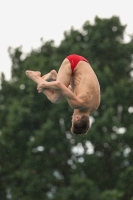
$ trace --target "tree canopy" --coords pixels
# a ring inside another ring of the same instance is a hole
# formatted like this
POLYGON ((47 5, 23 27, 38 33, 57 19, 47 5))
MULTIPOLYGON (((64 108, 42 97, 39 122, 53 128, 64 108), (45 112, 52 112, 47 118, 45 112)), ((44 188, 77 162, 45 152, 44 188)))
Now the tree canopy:
POLYGON ((76 30, 72 28, 68 31, 64 32, 64 37, 59 46, 55 46, 54 41, 42 42, 41 46, 37 49, 32 50, 29 54, 24 55, 21 47, 15 48, 9 47, 9 53, 12 63, 12 71, 11 80, 7 81, 4 74, 1 75, 0 104, 0 196, 2 200, 6 200, 10 199, 15 200, 45 200, 58 199, 67 200, 71 199, 76 200, 82 200, 86 199, 93 200, 133 200, 133 94, 133 38, 131 35, 129 41, 125 42, 124 38, 126 25, 122 25, 119 17, 114 16, 108 19, 103 19, 96 17, 93 25, 88 20, 84 23, 81 30, 76 30), (71 53, 80 54, 88 59, 99 80, 101 91, 101 103, 99 108, 91 116, 91 127, 87 135, 83 136, 76 136, 70 133, 72 109, 68 105, 65 99, 58 105, 53 104, 42 94, 38 94, 36 88, 36 84, 26 77, 25 73, 26 69, 40 71, 43 75, 53 69, 58 70, 63 59, 71 53))

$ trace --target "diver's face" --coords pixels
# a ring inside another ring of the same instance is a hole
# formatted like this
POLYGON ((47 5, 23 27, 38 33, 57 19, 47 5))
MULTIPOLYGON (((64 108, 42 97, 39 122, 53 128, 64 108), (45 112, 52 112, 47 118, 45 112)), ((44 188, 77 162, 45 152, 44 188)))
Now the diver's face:
POLYGON ((72 123, 77 121, 81 119, 81 118, 82 117, 77 114, 72 113, 74 114, 70 117, 72 117, 72 123))

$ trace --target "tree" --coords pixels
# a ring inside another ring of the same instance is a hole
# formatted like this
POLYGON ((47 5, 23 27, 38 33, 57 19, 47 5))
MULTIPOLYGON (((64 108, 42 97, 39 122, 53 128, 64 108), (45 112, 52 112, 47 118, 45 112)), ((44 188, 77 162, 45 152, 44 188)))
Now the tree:
POLYGON ((116 190, 105 190, 101 195, 100 200, 108 200, 106 199, 110 200, 114 199, 112 200, 117 200, 121 199, 121 198, 123 195, 123 193, 116 190))
POLYGON ((128 187, 128 190, 124 190, 126 182, 130 175, 130 184, 133 180, 132 175, 133 155, 132 151, 133 141, 133 127, 132 123, 133 107, 132 98, 133 88, 132 69, 133 55, 133 38, 126 44, 123 39, 126 26, 122 25, 118 17, 115 16, 109 19, 101 19, 96 17, 93 26, 89 21, 85 22, 81 31, 72 29, 68 32, 64 32, 64 38, 59 46, 55 48, 54 41, 50 41, 43 43, 39 49, 33 51, 24 57, 21 46, 16 49, 9 48, 9 52, 12 62, 12 77, 10 81, 5 80, 4 73, 1 77, 2 87, 0 91, 0 177, 0 194, 2 199, 5 200, 10 198, 14 200, 26 200, 30 199, 34 200, 55 199, 61 198, 65 200, 72 198, 84 198, 95 199, 99 196, 100 200, 112 198, 119 200, 130 200, 133 196, 132 191, 132 187, 128 187), (38 70, 45 74, 54 68, 57 71, 63 59, 70 53, 75 53, 80 54, 88 58, 98 77, 101 88, 101 104, 99 108, 91 117, 92 126, 86 136, 78 137, 70 133, 72 109, 68 105, 65 99, 59 105, 55 105, 48 101, 46 97, 42 94, 38 94, 36 88, 36 84, 26 78, 25 73, 26 69, 38 70))
POLYGON ((59 190, 59 194, 58 192, 54 200, 59 199, 67 200, 70 199, 76 200, 79 199, 81 200, 88 199, 90 200, 99 199, 99 194, 100 192, 96 185, 95 186, 94 182, 88 179, 81 177, 77 176, 73 176, 70 183, 70 184, 71 185, 66 188, 61 188, 61 190, 59 190))

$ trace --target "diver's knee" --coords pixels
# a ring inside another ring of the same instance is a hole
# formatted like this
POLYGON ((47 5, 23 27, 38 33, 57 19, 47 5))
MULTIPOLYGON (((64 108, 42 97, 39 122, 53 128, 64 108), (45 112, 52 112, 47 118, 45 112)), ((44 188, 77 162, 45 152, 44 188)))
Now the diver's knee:
POLYGON ((55 104, 59 104, 61 102, 63 97, 61 96, 57 96, 55 95, 52 99, 51 97, 51 102, 55 104))

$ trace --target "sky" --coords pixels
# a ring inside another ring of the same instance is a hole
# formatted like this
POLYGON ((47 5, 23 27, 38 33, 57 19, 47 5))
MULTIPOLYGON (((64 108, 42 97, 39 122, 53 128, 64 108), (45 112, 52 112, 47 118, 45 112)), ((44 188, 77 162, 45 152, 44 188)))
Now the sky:
POLYGON ((0 0, 0 73, 3 72, 7 80, 10 80, 11 76, 11 61, 8 54, 8 47, 12 47, 15 48, 21 46, 23 53, 29 53, 33 48, 36 49, 41 46, 40 40, 42 37, 44 41, 53 40, 55 41, 55 45, 59 45, 63 37, 64 31, 70 30, 72 26, 76 29, 80 30, 83 24, 88 20, 93 23, 95 16, 102 18, 110 18, 115 15, 119 17, 123 25, 127 25, 126 31, 127 35, 133 33, 133 14, 132 10, 133 4, 133 0, 69 0, 0 0))

